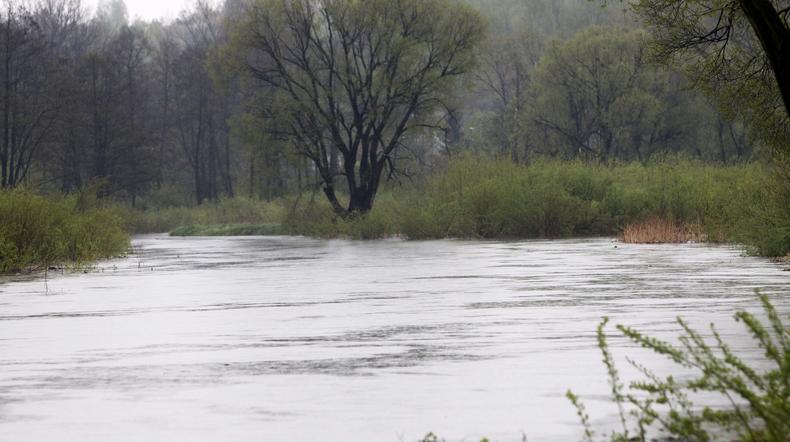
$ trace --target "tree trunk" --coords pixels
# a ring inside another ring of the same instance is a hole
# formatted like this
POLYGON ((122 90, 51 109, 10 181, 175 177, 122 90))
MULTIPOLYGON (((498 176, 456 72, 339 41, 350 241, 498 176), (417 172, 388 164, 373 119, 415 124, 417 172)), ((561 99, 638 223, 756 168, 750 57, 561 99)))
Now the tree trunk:
POLYGON ((337 198, 335 192, 334 187, 331 183, 325 183, 323 189, 324 194, 325 194, 333 208, 334 212, 344 218, 348 216, 348 212, 342 207, 337 198))
POLYGON ((163 95, 163 102, 162 117, 160 131, 160 139, 158 157, 157 180, 157 188, 161 189, 164 179, 164 161, 166 140, 168 125, 169 103, 169 67, 165 64, 164 71, 164 75, 163 84, 164 88, 163 95))
POLYGON ((373 161, 369 161, 369 165, 365 174, 360 177, 360 185, 349 189, 351 190, 348 213, 352 216, 359 214, 365 214, 371 211, 379 188, 382 173, 385 169, 386 164, 384 159, 380 159, 373 161))
POLYGON ((8 177, 8 173, 10 166, 8 163, 9 159, 9 147, 10 135, 9 130, 10 120, 11 72, 11 49, 10 45, 11 33, 11 12, 9 6, 8 17, 5 26, 5 34, 4 75, 4 79, 3 130, 3 137, 2 152, 0 152, 0 163, 2 163, 2 180, 0 187, 5 188, 9 186, 8 177))
POLYGON ((769 0, 740 0, 740 5, 759 40, 768 58, 778 84, 785 108, 786 113, 790 116, 790 32, 777 11, 769 0))
POLYGON ((725 122, 720 118, 718 122, 718 143, 720 147, 720 160, 722 164, 727 164, 726 150, 725 146, 724 137, 723 133, 724 131, 725 122))
POLYGON ((224 160, 223 169, 223 174, 224 190, 227 197, 233 198, 234 196, 233 181, 231 171, 231 163, 230 158, 231 154, 230 143, 230 136, 228 130, 223 129, 224 160))
POLYGON ((351 194, 349 202, 348 213, 352 216, 356 214, 364 214, 368 212, 372 209, 374 196, 370 189, 366 187, 358 187, 351 194))

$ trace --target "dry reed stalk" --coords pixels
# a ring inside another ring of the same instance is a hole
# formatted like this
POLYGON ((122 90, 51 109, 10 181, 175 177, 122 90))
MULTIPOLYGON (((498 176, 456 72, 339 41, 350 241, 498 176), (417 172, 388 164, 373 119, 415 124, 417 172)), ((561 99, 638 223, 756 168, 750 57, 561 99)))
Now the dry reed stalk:
POLYGON ((640 244, 658 244, 698 242, 704 242, 707 240, 706 236, 702 231, 699 225, 693 224, 678 223, 667 219, 654 217, 643 221, 630 224, 623 229, 620 239, 625 243, 640 244))

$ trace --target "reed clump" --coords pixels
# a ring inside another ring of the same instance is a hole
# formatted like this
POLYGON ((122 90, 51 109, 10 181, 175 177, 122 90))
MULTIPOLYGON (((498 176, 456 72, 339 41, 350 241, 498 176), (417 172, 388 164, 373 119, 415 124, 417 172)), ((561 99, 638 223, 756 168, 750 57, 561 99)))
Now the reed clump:
POLYGON ((694 223, 688 224, 675 222, 671 220, 657 217, 653 217, 644 221, 635 222, 628 225, 624 228, 620 236, 621 241, 625 243, 636 244, 666 244, 689 243, 699 243, 708 241, 708 237, 702 230, 699 224, 694 223))

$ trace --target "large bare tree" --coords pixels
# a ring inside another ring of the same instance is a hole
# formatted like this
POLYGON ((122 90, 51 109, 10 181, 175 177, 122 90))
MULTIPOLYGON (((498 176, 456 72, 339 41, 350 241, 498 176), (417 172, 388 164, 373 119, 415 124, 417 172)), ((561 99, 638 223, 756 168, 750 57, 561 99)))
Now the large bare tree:
POLYGON ((474 50, 485 30, 480 16, 458 0, 258 0, 251 3, 247 21, 238 28, 234 47, 243 57, 247 70, 260 86, 276 90, 275 98, 268 112, 272 134, 289 141, 314 164, 321 178, 323 190, 336 212, 343 217, 371 210, 384 172, 395 173, 395 157, 408 133, 429 129, 442 103, 456 84, 456 80, 473 66, 474 50), (344 177, 348 188, 348 205, 341 204, 334 185, 336 177, 344 177))

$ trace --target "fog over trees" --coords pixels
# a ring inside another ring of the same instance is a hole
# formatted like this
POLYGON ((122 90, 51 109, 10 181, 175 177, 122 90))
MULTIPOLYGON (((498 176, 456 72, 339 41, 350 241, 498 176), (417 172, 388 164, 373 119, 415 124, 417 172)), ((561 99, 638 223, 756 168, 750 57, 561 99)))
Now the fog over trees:
MULTIPOLYGON (((699 93, 700 78, 709 78, 708 89, 717 88, 709 63, 659 65, 649 48, 655 33, 614 2, 607 6, 584 0, 410 0, 353 2, 341 0, 230 0, 218 5, 198 1, 172 22, 130 22, 123 0, 105 0, 93 13, 79 0, 4 1, 0 13, 0 186, 7 189, 22 185, 50 192, 71 192, 91 185, 98 194, 134 205, 200 203, 225 196, 246 195, 270 199, 294 191, 322 189, 339 214, 369 211, 379 187, 424 175, 464 152, 476 152, 525 164, 545 156, 595 162, 642 161, 669 153, 680 153, 706 161, 724 163, 745 161, 764 155, 764 138, 747 129, 749 122, 771 120, 751 109, 765 109, 766 99, 779 106, 778 96, 753 87, 754 95, 745 98, 732 87, 721 87, 720 95, 699 93), (727 98, 740 97, 753 105, 722 113, 718 110, 727 98)), ((755 60, 742 57, 755 37, 743 30, 733 31, 725 66, 740 70, 730 59, 756 69, 755 60)), ((677 50, 690 47, 696 37, 668 31, 658 41, 677 50)), ((647 9, 648 25, 668 20, 668 11, 647 9)), ((697 53, 703 60, 715 47, 697 53)), ((738 16, 732 22, 742 26, 745 18, 738 16)))

